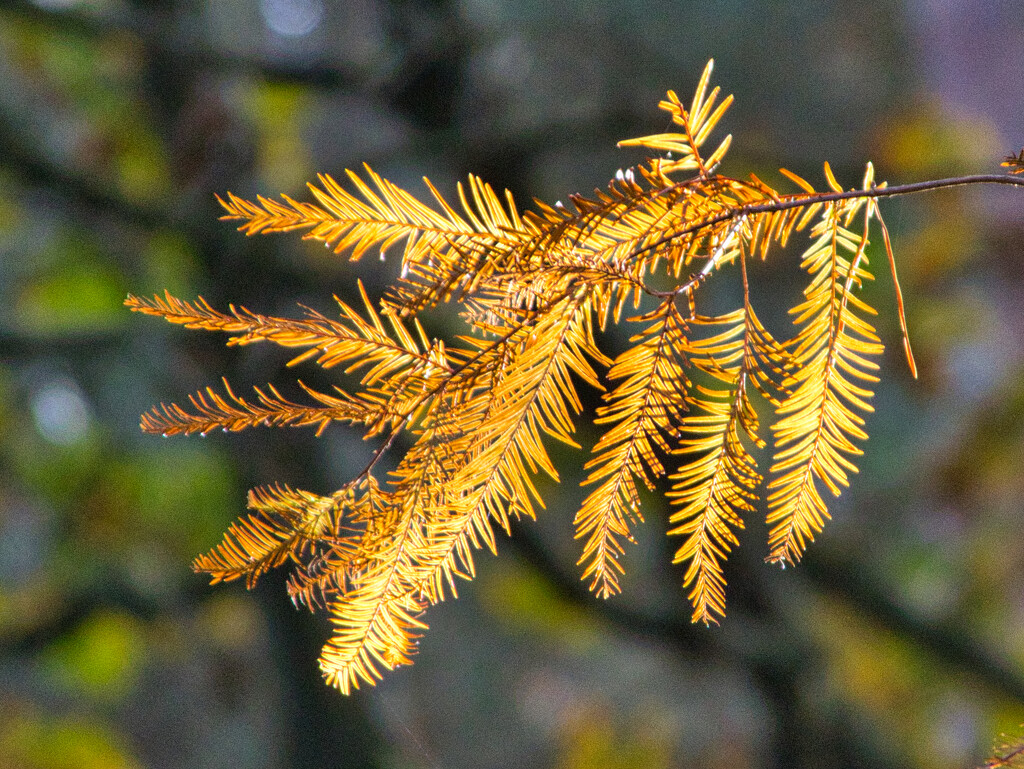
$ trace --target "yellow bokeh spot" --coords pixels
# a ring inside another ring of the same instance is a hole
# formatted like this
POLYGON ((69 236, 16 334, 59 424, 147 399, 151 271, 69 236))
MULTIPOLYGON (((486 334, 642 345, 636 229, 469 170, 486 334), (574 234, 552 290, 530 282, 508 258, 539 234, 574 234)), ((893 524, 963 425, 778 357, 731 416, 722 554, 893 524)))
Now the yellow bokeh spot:
POLYGON ((111 610, 99 610, 86 619, 69 635, 56 642, 44 652, 43 665, 62 683, 68 687, 99 697, 120 697, 133 686, 141 670, 147 651, 145 631, 141 621, 126 612, 111 610))

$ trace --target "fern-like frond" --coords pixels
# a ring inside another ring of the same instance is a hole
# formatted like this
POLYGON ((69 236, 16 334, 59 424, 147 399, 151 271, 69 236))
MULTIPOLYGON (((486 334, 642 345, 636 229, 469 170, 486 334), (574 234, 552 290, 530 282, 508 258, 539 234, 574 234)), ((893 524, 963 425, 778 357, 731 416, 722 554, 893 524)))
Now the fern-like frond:
POLYGON ((335 502, 329 528, 319 536, 308 539, 301 559, 293 559, 293 570, 288 579, 287 591, 294 604, 305 606, 312 610, 330 603, 349 590, 374 558, 377 525, 386 515, 393 498, 389 493, 381 489, 373 476, 364 474, 347 484, 333 495, 335 502))
POLYGON ((204 435, 213 430, 220 429, 227 432, 236 432, 255 426, 279 427, 284 426, 316 426, 318 436, 331 422, 374 423, 380 420, 381 415, 373 404, 363 404, 339 391, 339 396, 329 396, 304 387, 307 393, 328 404, 321 406, 304 406, 283 398, 273 385, 267 385, 266 390, 254 388, 258 402, 251 402, 235 394, 225 378, 223 385, 226 395, 221 395, 209 387, 190 396, 191 412, 176 404, 163 404, 154 407, 141 417, 141 428, 148 433, 168 436, 180 434, 188 435, 198 433, 204 435))
POLYGON ((716 103, 720 90, 717 86, 708 95, 707 90, 714 63, 712 59, 706 66, 699 82, 689 110, 680 102, 674 91, 669 91, 666 99, 659 103, 660 108, 670 113, 672 121, 683 128, 683 133, 665 133, 618 142, 620 146, 642 146, 650 149, 671 153, 670 159, 660 161, 660 168, 665 174, 680 171, 697 170, 702 178, 707 178, 710 170, 723 158, 731 142, 730 134, 706 160, 701 157, 700 149, 734 99, 730 94, 716 107, 716 103))
POLYGON ((195 559, 193 565, 194 571, 209 573, 212 584, 245 577, 247 587, 252 588, 263 573, 280 565, 289 558, 298 558, 309 544, 328 532, 335 522, 338 496, 324 497, 285 486, 272 486, 252 490, 249 494, 248 508, 254 512, 232 524, 219 545, 208 553, 195 559))
POLYGON ((579 448, 571 436, 575 429, 570 411, 578 413, 582 408, 570 376, 571 371, 598 388, 600 384, 586 357, 602 359, 593 341, 585 290, 560 301, 534 327, 529 343, 524 343, 511 359, 509 370, 495 388, 488 418, 471 436, 469 461, 453 483, 458 496, 465 497, 470 510, 484 512, 507 528, 509 515, 534 517, 533 501, 544 504, 531 479, 540 470, 557 481, 558 475, 543 445, 541 435, 546 434, 561 442, 579 448))
POLYGON ((470 194, 468 198, 460 184, 459 194, 464 210, 462 216, 426 181, 428 188, 442 209, 441 214, 365 166, 368 183, 354 171, 345 172, 359 195, 348 192, 329 175, 319 175, 320 188, 310 183, 309 188, 319 204, 298 202, 285 195, 282 203, 260 196, 256 205, 229 193, 227 201, 217 198, 228 213, 222 219, 241 221, 239 229, 249 235, 309 228, 306 238, 322 241, 337 253, 350 250, 353 261, 375 248, 385 253, 392 244, 405 240, 405 262, 419 262, 433 250, 443 250, 455 242, 477 241, 487 245, 518 242, 521 222, 509 192, 504 206, 488 185, 472 175, 469 180, 470 194))
POLYGON ((741 410, 748 405, 744 397, 734 395, 733 401, 712 399, 710 393, 695 401, 694 410, 699 412, 684 423, 685 434, 692 436, 684 441, 680 451, 701 454, 698 458, 685 462, 672 477, 674 484, 668 495, 680 509, 672 514, 670 522, 677 525, 668 533, 687 537, 678 549, 672 562, 688 564, 682 584, 691 588, 688 597, 693 606, 693 621, 714 622, 725 613, 725 579, 721 564, 738 541, 733 530, 744 528, 742 513, 753 511, 754 491, 761 481, 755 462, 742 443, 738 428, 741 410))
POLYGON ((269 394, 257 388, 258 404, 252 404, 227 389, 226 399, 209 389, 191 396, 193 412, 176 405, 156 407, 142 418, 144 431, 169 434, 204 432, 220 427, 233 432, 256 425, 317 425, 321 432, 331 421, 343 421, 368 425, 372 436, 388 425, 407 422, 451 372, 443 341, 430 342, 417 322, 415 337, 395 315, 387 316, 387 325, 373 308, 360 281, 365 316, 337 298, 341 314, 337 320, 307 308, 305 319, 284 319, 252 313, 246 309, 231 307, 227 314, 215 310, 201 297, 192 304, 169 295, 147 299, 130 296, 126 304, 134 311, 163 317, 170 322, 190 327, 231 333, 228 345, 243 345, 265 340, 284 346, 310 348, 289 362, 292 366, 311 358, 325 369, 344 364, 346 374, 362 370, 360 381, 368 389, 352 396, 336 388, 336 396, 302 388, 322 406, 310 407, 288 402, 271 386, 269 394))
POLYGON ((414 446, 396 472, 396 492, 389 495, 389 502, 367 521, 364 536, 366 557, 363 569, 351 576, 351 587, 329 604, 334 633, 322 650, 320 665, 327 681, 345 693, 362 682, 374 683, 380 676, 380 666, 389 669, 409 663, 419 631, 427 627, 419 618, 427 603, 417 585, 422 570, 418 563, 430 552, 429 539, 430 522, 446 507, 445 481, 448 471, 442 459, 445 448, 440 441, 425 439, 414 446))
POLYGON ((130 295, 124 304, 134 311, 162 317, 169 322, 191 328, 231 333, 228 345, 245 345, 260 341, 270 341, 285 347, 306 347, 311 348, 291 361, 290 366, 313 357, 324 368, 348 363, 347 373, 366 367, 371 370, 362 380, 367 384, 395 375, 397 371, 421 364, 434 367, 445 364, 436 356, 431 356, 422 341, 418 342, 397 318, 388 317, 389 331, 369 301, 361 280, 358 284, 364 305, 366 318, 337 298, 341 319, 332 319, 308 308, 304 319, 286 319, 263 315, 230 305, 228 314, 215 310, 201 297, 190 303, 166 293, 164 297, 143 298, 130 295))
POLYGON ((327 683, 347 694, 364 682, 373 685, 381 678, 380 667, 391 670, 403 664, 411 663, 419 635, 427 626, 418 618, 425 606, 409 593, 396 594, 388 592, 381 596, 376 586, 359 586, 328 606, 334 633, 321 652, 320 668, 327 683))
POLYGON ((521 219, 510 192, 502 201, 490 186, 475 176, 469 176, 468 188, 458 185, 461 214, 425 179, 426 184, 440 211, 433 209, 365 166, 366 181, 353 171, 346 171, 355 193, 349 192, 329 175, 319 175, 320 186, 308 185, 318 203, 301 203, 283 195, 281 203, 260 196, 256 205, 229 193, 228 200, 218 199, 227 212, 223 219, 242 221, 239 229, 248 235, 306 229, 304 238, 321 241, 336 253, 349 252, 351 260, 357 260, 370 250, 378 250, 382 259, 391 246, 404 241, 402 279, 389 303, 396 312, 405 316, 456 296, 478 281, 498 255, 512 252, 529 242, 536 232, 521 219))
POLYGON ((793 391, 778 408, 779 419, 773 427, 776 449, 771 472, 775 477, 769 485, 770 562, 798 561, 805 547, 821 529, 829 514, 817 487, 816 480, 837 496, 856 467, 848 457, 863 453, 852 441, 865 439, 863 412, 873 410, 868 401, 873 393, 862 384, 878 381, 873 372, 879 367, 871 358, 879 356, 883 349, 875 330, 860 314, 876 314, 853 291, 869 278, 866 253, 871 209, 865 206, 863 232, 855 233, 844 227, 863 205, 859 200, 845 205, 829 205, 820 221, 811 232, 816 239, 803 255, 802 266, 813 276, 802 303, 791 310, 800 329, 792 345, 797 366, 786 383, 793 391))
POLYGON ((635 344, 617 357, 607 375, 613 381, 622 380, 614 390, 604 396, 606 404, 598 409, 596 423, 612 425, 593 448, 595 456, 584 467, 592 471, 583 484, 601 483, 585 500, 575 517, 576 539, 584 539, 583 553, 578 563, 586 565, 581 579, 590 581, 590 589, 605 598, 620 591, 619 577, 623 570, 618 558, 624 552, 621 540, 633 541, 631 525, 642 520, 637 480, 653 491, 655 479, 665 474, 660 455, 670 451, 666 437, 674 434, 686 408, 685 394, 691 386, 686 373, 688 366, 685 354, 687 327, 676 307, 674 297, 663 301, 655 311, 635 320, 651 324, 630 341, 635 344))
POLYGON ((674 562, 688 564, 683 584, 691 589, 688 597, 694 606, 693 621, 708 624, 725 615, 725 580, 721 564, 738 541, 734 531, 744 528, 743 515, 753 511, 762 477, 744 439, 762 449, 765 444, 759 433, 759 420, 752 396, 755 392, 775 403, 775 377, 788 366, 788 357, 781 345, 772 338, 757 316, 747 297, 742 308, 719 318, 694 318, 694 327, 725 327, 707 338, 691 340, 687 351, 692 365, 716 384, 697 384, 690 396, 694 412, 683 420, 677 452, 694 457, 683 464, 672 477, 674 484, 668 496, 677 508, 669 520, 677 526, 668 533, 687 537, 683 545, 676 552, 674 562))
MULTIPOLYGON (((471 579, 474 574, 473 550, 485 547, 496 553, 493 523, 508 531, 510 511, 479 503, 486 495, 468 493, 459 481, 474 462, 478 427, 489 423, 505 402, 503 380, 513 369, 509 364, 518 350, 524 349, 535 330, 524 321, 529 314, 515 322, 497 341, 472 340, 480 350, 474 354, 467 350, 461 351, 464 361, 440 390, 423 424, 418 442, 408 453, 394 475, 395 496, 407 499, 420 499, 424 526, 416 531, 416 546, 409 551, 409 557, 396 566, 392 594, 405 597, 389 599, 409 605, 438 603, 449 593, 457 595, 456 579, 471 579)), ((383 601, 386 592, 377 594, 383 601)))

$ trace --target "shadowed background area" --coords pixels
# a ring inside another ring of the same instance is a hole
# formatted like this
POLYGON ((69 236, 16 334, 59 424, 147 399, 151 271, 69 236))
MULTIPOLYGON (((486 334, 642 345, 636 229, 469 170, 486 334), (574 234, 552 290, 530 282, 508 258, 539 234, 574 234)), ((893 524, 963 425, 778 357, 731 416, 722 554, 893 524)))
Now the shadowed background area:
MULTIPOLYGON (((661 495, 649 495, 639 544, 627 554, 623 596, 599 602, 579 583, 572 529, 586 455, 553 448, 563 484, 542 484, 547 508, 539 522, 521 522, 454 600, 431 609, 417 662, 347 699, 321 684, 314 660, 329 631, 326 619, 293 609, 276 574, 248 594, 241 585, 212 588, 187 568, 243 510, 246 488, 275 481, 327 494, 349 478, 374 448, 346 429, 269 431, 164 440, 139 433, 139 413, 227 377, 236 391, 300 378, 326 390, 332 377, 309 364, 287 371, 288 353, 268 346, 226 349, 216 335, 192 333, 124 310, 124 295, 163 292, 287 317, 301 304, 331 313, 333 293, 352 302, 358 275, 378 297, 398 259, 353 264, 295 235, 247 239, 220 221, 214 194, 305 196, 305 181, 364 163, 418 195, 425 174, 446 194, 470 171, 526 202, 589 191, 643 158, 614 142, 666 129, 656 103, 669 87, 688 97, 707 58, 716 58, 715 83, 738 98, 722 126, 735 137, 724 173, 781 183, 780 164, 822 185, 821 162, 828 159, 843 185, 858 184, 868 158, 891 184, 991 170, 1024 145, 1024 28, 1013 0, 614 2, 462 0, 239 0, 0 0, 0 767, 233 767, 237 769, 344 767, 965 767, 980 764, 996 735, 1024 723, 1024 299, 1018 283, 1024 256, 1024 197, 1016 190, 951 191, 882 203, 896 248, 921 380, 911 381, 902 358, 884 255, 872 252, 880 280, 868 290, 887 349, 860 474, 799 568, 783 571, 764 565, 766 526, 753 516, 727 568, 730 613, 718 629, 691 625, 661 495)), ((765 318, 783 335, 798 288, 792 249, 756 274, 765 318)), ((456 321, 437 315, 435 333, 453 334, 456 321)), ((584 422, 578 438, 588 450, 597 434, 584 422)))

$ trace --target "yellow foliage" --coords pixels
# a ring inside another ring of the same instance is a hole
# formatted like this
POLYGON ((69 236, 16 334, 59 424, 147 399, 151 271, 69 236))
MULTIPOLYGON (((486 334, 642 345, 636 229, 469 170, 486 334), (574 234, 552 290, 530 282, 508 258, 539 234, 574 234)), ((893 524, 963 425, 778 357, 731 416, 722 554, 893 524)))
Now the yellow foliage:
MULTIPOLYGON (((128 307, 190 328, 224 332, 234 346, 266 341, 302 350, 291 364, 309 360, 358 376, 356 387, 323 393, 302 385, 311 403, 292 403, 271 386, 255 389, 255 399, 209 388, 190 397, 190 406, 160 405, 142 416, 142 429, 159 435, 259 426, 314 426, 320 433, 337 421, 355 425, 381 442, 369 465, 328 497, 277 485, 250 492, 248 515, 231 526, 220 545, 193 563, 214 582, 244 578, 250 587, 270 568, 291 563, 290 594, 297 603, 329 610, 334 629, 319 662, 327 680, 345 693, 412 659, 425 610, 474 574, 473 550, 495 547, 495 530, 544 506, 534 480, 540 472, 557 479, 545 438, 576 447, 573 432, 582 407, 576 382, 605 391, 595 422, 604 430, 586 467, 591 490, 574 518, 584 580, 602 598, 619 593, 624 543, 641 520, 639 484, 653 490, 673 459, 671 534, 685 538, 674 559, 683 564, 695 621, 716 622, 726 613, 724 562, 748 516, 766 498, 771 562, 795 562, 829 517, 820 490, 838 494, 855 468, 882 347, 859 289, 869 278, 867 251, 872 221, 880 229, 894 280, 896 264, 877 202, 884 197, 968 183, 1023 184, 1020 155, 1007 158, 1008 173, 886 187, 876 183, 870 163, 860 187, 845 190, 825 163, 826 190, 784 169, 796 192, 777 191, 755 176, 739 180, 717 173, 732 137, 705 154, 702 148, 733 100, 709 88, 710 62, 688 109, 672 91, 662 103, 676 130, 623 142, 653 152, 644 164, 618 173, 605 189, 526 212, 473 176, 452 205, 427 181, 435 206, 428 206, 369 169, 348 173, 349 190, 325 174, 310 188, 314 201, 222 198, 225 216, 247 234, 299 231, 352 259, 402 246, 401 277, 376 304, 363 292, 361 310, 340 302, 337 319, 307 309, 299 319, 271 317, 231 306, 224 313, 199 300, 128 297, 128 307), (761 323, 752 304, 747 265, 806 231, 810 239, 801 263, 810 278, 794 314, 795 337, 777 341, 761 323), (421 310, 460 302, 467 332, 452 339, 429 339, 416 319, 421 310), (610 360, 595 342, 594 327, 627 322, 637 329, 627 349, 610 360), (739 306, 711 317, 698 311, 706 291, 736 280, 739 306), (396 448, 401 433, 410 446, 384 482, 375 475, 379 458, 396 448), (765 420, 775 447, 766 488, 751 446, 766 447, 765 420), (646 312, 622 320, 628 302, 637 311, 643 301, 646 312)), ((897 282, 904 350, 913 369, 897 282)))

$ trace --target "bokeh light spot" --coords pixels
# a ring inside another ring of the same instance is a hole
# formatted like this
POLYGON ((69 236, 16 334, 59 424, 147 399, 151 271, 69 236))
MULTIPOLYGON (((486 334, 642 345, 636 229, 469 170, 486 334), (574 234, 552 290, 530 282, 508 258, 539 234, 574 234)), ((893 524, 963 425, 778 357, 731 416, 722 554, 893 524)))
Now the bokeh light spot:
POLYGON ((90 409, 82 393, 73 384, 63 381, 54 381, 43 386, 32 396, 31 409, 37 430, 47 441, 62 446, 72 446, 80 443, 86 438, 91 420, 90 409))
POLYGON ((302 37, 309 34, 318 26, 324 17, 325 9, 322 0, 262 0, 260 5, 265 24, 273 32, 286 37, 302 37))

